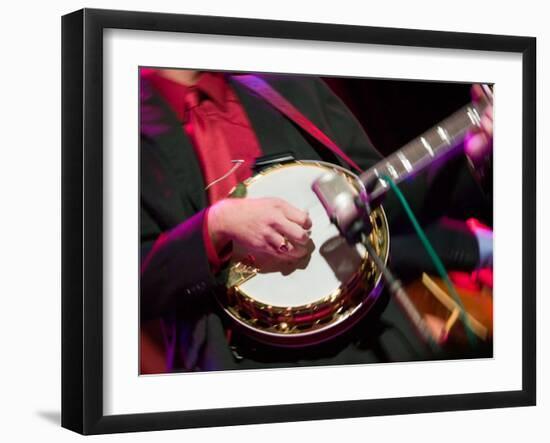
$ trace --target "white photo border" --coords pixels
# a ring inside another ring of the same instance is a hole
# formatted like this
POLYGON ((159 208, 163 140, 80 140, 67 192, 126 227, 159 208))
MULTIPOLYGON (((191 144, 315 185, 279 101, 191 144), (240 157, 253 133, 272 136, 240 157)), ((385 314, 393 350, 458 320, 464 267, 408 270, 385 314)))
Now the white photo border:
POLYGON ((522 207, 522 189, 517 180, 508 180, 509 174, 522 171, 522 55, 518 53, 374 45, 113 29, 105 29, 103 36, 104 213, 103 312, 103 408, 105 415, 319 402, 522 390, 522 279, 518 271, 522 256, 522 237, 512 232, 522 232, 522 212, 510 210, 510 200, 515 206, 522 207), (138 66, 164 66, 236 71, 293 73, 337 76, 495 83, 494 217, 495 247, 494 357, 490 359, 358 365, 348 366, 235 371, 145 376, 138 376, 138 322, 139 246, 138 215, 139 201, 138 144, 138 66))

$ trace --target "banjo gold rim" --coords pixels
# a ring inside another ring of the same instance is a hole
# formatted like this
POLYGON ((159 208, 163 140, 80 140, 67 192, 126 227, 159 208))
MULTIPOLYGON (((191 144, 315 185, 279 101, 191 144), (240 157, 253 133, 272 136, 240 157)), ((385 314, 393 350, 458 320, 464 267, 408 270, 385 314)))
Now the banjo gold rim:
MULTIPOLYGON (((365 251, 358 269, 344 284, 327 295, 312 303, 290 307, 269 305, 256 300, 238 286, 256 274, 258 270, 240 261, 232 262, 229 268, 230 277, 227 282, 225 298, 220 301, 225 312, 239 324, 259 339, 274 344, 290 344, 300 338, 306 339, 319 335, 326 335, 330 338, 330 332, 341 328, 349 320, 361 311, 366 312, 378 297, 381 289, 381 273, 376 269, 365 251), (240 277, 235 281, 235 275, 240 277)), ((325 170, 334 170, 345 174, 353 185, 359 187, 360 183, 356 175, 342 167, 321 161, 297 161, 290 164, 276 165, 262 171, 242 183, 246 189, 263 177, 277 170, 299 166, 315 167, 325 170)), ((387 219, 383 210, 380 206, 371 215, 373 227, 370 237, 379 255, 386 261, 389 253, 389 240, 387 219)))

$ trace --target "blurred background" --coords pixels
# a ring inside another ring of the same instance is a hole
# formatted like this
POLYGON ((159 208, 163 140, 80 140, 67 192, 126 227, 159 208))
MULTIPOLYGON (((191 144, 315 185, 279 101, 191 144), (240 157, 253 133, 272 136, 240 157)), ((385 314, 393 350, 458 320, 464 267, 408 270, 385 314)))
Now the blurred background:
POLYGON ((461 83, 417 81, 408 81, 350 78, 322 77, 330 87, 349 107, 361 123, 377 149, 385 156, 390 154, 470 101, 470 92, 471 84, 461 83))

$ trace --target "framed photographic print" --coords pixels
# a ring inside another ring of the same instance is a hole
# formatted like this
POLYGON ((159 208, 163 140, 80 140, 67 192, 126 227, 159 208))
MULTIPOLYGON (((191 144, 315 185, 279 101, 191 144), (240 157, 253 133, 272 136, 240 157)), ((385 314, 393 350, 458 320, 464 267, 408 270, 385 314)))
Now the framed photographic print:
POLYGON ((199 16, 85 9, 62 17, 63 188, 62 426, 89 434, 535 405, 535 359, 535 50, 535 38, 199 16))

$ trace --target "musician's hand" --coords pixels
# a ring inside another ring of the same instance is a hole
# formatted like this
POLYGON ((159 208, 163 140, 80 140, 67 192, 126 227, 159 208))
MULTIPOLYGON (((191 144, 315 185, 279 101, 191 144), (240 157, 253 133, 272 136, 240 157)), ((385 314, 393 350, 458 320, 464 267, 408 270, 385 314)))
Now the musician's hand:
POLYGON ((247 249, 283 259, 297 259, 306 255, 309 251, 305 246, 309 240, 309 233, 312 223, 307 213, 278 198, 270 198, 246 199, 232 198, 220 201, 211 207, 208 218, 208 230, 215 246, 219 250, 232 241, 237 242, 247 249))
MULTIPOLYGON (((481 117, 481 123, 480 127, 476 127, 467 134, 464 147, 466 155, 467 155, 475 169, 483 167, 487 158, 492 153, 493 129, 493 109, 491 105, 488 105, 481 117)), ((480 100, 484 93, 480 84, 474 84, 471 90, 471 94, 474 101, 480 100)))

